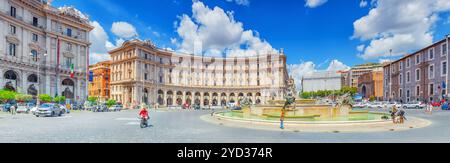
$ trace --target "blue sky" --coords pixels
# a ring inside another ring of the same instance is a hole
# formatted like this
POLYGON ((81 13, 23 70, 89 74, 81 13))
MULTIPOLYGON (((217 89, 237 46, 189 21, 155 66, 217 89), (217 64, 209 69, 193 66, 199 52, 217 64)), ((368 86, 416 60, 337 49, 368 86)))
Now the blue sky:
MULTIPOLYGON (((216 6, 226 12, 231 10, 235 21, 242 23, 243 30, 252 30, 254 37, 276 49, 284 48, 288 58, 288 64, 299 66, 308 62, 313 64, 312 69, 326 69, 333 60, 351 66, 367 62, 378 62, 384 59, 389 59, 387 50, 381 47, 392 47, 397 58, 406 53, 418 49, 427 44, 444 38, 445 34, 450 33, 449 7, 438 8, 430 5, 428 0, 399 0, 393 3, 386 0, 377 0, 372 4, 367 0, 307 0, 269 0, 200 0, 202 4, 211 10, 216 6), (403 15, 395 10, 406 4, 413 5, 414 3, 425 6, 429 5, 429 12, 419 16, 416 20, 431 19, 428 23, 423 24, 423 21, 407 20, 406 24, 400 19, 411 15, 403 15), (354 26, 355 22, 365 17, 370 17, 369 10, 376 10, 387 14, 372 18, 361 22, 368 25, 370 29, 363 25, 359 27, 354 26), (386 41, 372 47, 368 47, 372 41, 376 43, 378 39, 386 41), (392 26, 388 23, 376 24, 385 18, 387 22, 392 22, 392 26), (389 39, 400 40, 396 43, 387 43, 389 39), (402 24, 414 29, 408 29, 395 25, 402 24), (404 41, 407 37, 411 40, 404 41), (362 1, 368 4, 362 5, 362 1), (238 2, 248 2, 243 4, 238 2), (359 51, 357 46, 361 46, 359 51)), ((90 16, 90 20, 98 22, 102 26, 108 37, 107 39, 111 44, 116 44, 116 40, 122 38, 110 30, 114 22, 126 22, 133 26, 141 39, 151 39, 158 47, 168 47, 175 50, 182 49, 183 38, 178 31, 183 14, 189 17, 200 27, 202 23, 196 22, 193 12, 193 3, 198 1, 186 0, 85 0, 57 0, 52 5, 57 6, 73 6, 90 16)), ((446 0, 430 0, 437 2, 447 3, 446 0)))

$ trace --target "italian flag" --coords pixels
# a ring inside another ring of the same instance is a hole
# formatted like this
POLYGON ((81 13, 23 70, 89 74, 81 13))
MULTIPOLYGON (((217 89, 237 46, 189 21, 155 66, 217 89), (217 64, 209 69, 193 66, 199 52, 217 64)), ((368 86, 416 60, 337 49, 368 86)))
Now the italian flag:
POLYGON ((71 70, 70 77, 73 78, 74 78, 74 74, 75 76, 74 71, 74 64, 71 64, 70 67, 70 72, 71 70))

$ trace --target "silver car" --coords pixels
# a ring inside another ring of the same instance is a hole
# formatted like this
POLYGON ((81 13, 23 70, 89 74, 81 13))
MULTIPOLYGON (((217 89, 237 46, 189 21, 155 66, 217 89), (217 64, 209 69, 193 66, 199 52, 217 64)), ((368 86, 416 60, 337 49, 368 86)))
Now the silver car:
POLYGON ((24 113, 28 114, 29 113, 31 108, 26 104, 18 104, 16 111, 18 113, 24 113))
POLYGON ((64 112, 63 111, 58 105, 54 104, 42 104, 42 105, 38 107, 37 112, 36 110, 35 115, 36 117, 47 116, 53 117, 56 116, 62 116, 62 115, 64 112))
POLYGON ((124 108, 123 107, 122 105, 114 105, 110 107, 109 110, 110 111, 115 111, 113 112, 120 111, 124 108))

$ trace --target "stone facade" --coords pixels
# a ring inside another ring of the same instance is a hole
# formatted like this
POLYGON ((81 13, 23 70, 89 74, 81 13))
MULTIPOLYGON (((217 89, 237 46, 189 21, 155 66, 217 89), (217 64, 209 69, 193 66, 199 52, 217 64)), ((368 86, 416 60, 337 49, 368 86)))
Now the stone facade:
POLYGON ((110 66, 111 62, 109 61, 103 61, 105 62, 100 62, 96 64, 89 66, 90 70, 93 74, 93 81, 89 83, 89 87, 88 92, 89 90, 89 96, 96 97, 101 101, 107 101, 110 97, 110 66))
POLYGON ((448 39, 443 39, 431 45, 416 52, 406 56, 388 65, 384 66, 384 96, 385 100, 393 100, 401 102, 420 101, 434 101, 442 99, 442 97, 447 95, 448 91, 448 47, 448 39), (443 86, 447 86, 444 90, 443 86))
POLYGON ((87 83, 89 47, 89 32, 94 28, 89 23, 88 19, 77 10, 71 7, 67 7, 56 9, 46 2, 41 0, 0 0, 0 84, 2 88, 8 88, 22 93, 35 94, 64 95, 67 99, 78 100, 83 100, 87 98, 87 83), (71 73, 70 66, 74 64, 74 77, 71 79, 71 73))
POLYGON ((312 72, 314 73, 304 75, 302 79, 302 91, 305 92, 313 92, 327 90, 340 90, 342 89, 342 85, 343 77, 341 73, 332 71, 321 71, 319 72, 312 72))
POLYGON ((364 98, 368 98, 373 97, 378 100, 382 100, 383 98, 383 71, 373 71, 360 76, 358 80, 358 93, 360 93, 364 98))
POLYGON ((269 54, 256 57, 236 58, 221 58, 197 56, 185 54, 181 54, 157 48, 149 41, 132 40, 124 43, 121 47, 109 52, 112 58, 111 69, 111 98, 126 105, 143 103, 152 104, 157 103, 164 106, 178 106, 186 104, 199 104, 203 106, 219 106, 231 102, 237 102, 240 98, 248 97, 254 104, 265 104, 270 100, 283 99, 286 92, 286 84, 288 79, 288 75, 286 67, 286 56, 283 54, 269 54))
POLYGON ((358 87, 358 80, 360 76, 373 71, 382 71, 383 67, 383 64, 373 63, 370 63, 366 64, 358 65, 350 69, 347 73, 348 73, 346 76, 345 86, 356 88, 358 87))

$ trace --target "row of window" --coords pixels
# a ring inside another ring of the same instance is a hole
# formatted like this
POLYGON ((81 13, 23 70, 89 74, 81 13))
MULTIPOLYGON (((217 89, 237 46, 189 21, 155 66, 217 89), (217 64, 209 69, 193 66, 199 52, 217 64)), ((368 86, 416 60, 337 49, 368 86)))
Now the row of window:
MULTIPOLYGON (((17 45, 13 43, 9 43, 9 47, 8 54, 10 56, 14 56, 14 58, 17 54, 17 45)), ((73 64, 73 58, 68 57, 64 57, 64 62, 63 66, 68 69, 70 69, 73 64)), ((38 52, 35 50, 31 50, 30 54, 32 58, 33 61, 37 62, 38 60, 38 52)))
MULTIPOLYGON (((238 84, 238 80, 233 80, 228 82, 228 85, 238 85, 243 86, 244 84, 244 80, 242 79, 240 79, 238 84)), ((194 84, 191 81, 191 79, 187 79, 187 81, 186 85, 194 84)), ((223 78, 222 85, 227 85, 227 80, 223 78)), ((208 86, 210 82, 208 81, 210 80, 205 80, 205 81, 204 85, 208 86)), ((250 79, 247 79, 246 83, 248 84, 246 85, 251 85, 250 79)), ((200 85, 200 83, 201 83, 199 79, 196 80, 196 85, 200 85)), ((169 84, 174 84, 172 83, 172 79, 170 76, 169 78, 169 84)), ((217 86, 217 82, 215 79, 212 85, 217 86)), ((183 83, 183 79, 178 79, 178 83, 183 83)), ((257 80, 257 86, 260 86, 260 80, 257 80)), ((272 85, 275 85, 275 80, 272 80, 272 85)), ((147 78, 144 79, 147 80, 147 78)))
MULTIPOLYGON (((434 88, 436 85, 432 83, 431 82, 428 86, 428 88, 427 95, 429 96, 433 96, 437 95, 437 94, 436 90, 439 90, 434 88)), ((415 87, 415 95, 416 97, 420 97, 424 92, 421 89, 421 85, 420 87, 419 85, 415 87)), ((409 98, 410 98, 412 94, 411 95, 411 90, 406 90, 406 97, 409 98)), ((402 98, 403 98, 403 89, 399 89, 399 97, 402 98)), ((392 94, 395 96, 395 93, 392 94)), ((444 91, 443 93, 445 94, 444 91)))
MULTIPOLYGON (((427 51, 428 53, 429 54, 424 53, 415 55, 415 64, 417 65, 421 63, 422 61, 422 55, 426 55, 428 60, 434 60, 435 58, 435 48, 431 48, 427 51)), ((447 55, 447 44, 445 43, 441 45, 441 56, 443 56, 447 55)), ((405 64, 406 62, 406 68, 409 68, 411 65, 411 58, 407 58, 405 64)), ((399 71, 403 69, 403 61, 400 61, 398 64, 399 71)), ((395 72, 395 68, 392 68, 391 71, 394 72, 395 72)))
MULTIPOLYGON (((13 25, 10 25, 10 34, 12 35, 16 35, 17 33, 17 27, 13 25)), ((32 33, 32 42, 37 42, 39 41, 39 37, 38 34, 32 33)))
MULTIPOLYGON (((42 28, 39 25, 39 18, 34 16, 33 15, 32 22, 32 26, 42 28)), ((11 5, 10 12, 10 16, 15 17, 13 18, 17 18, 17 11, 16 7, 12 6, 11 5)), ((71 28, 66 28, 66 29, 65 33, 62 33, 69 37, 72 37, 73 35, 73 31, 72 33, 73 29, 71 28)), ((78 31, 78 36, 76 36, 76 38, 80 37, 82 37, 81 33, 79 32, 78 31)), ((62 31, 62 27, 61 28, 60 26, 59 31, 62 31)), ((79 38, 81 39, 83 38, 79 38)), ((15 32, 14 33, 15 35, 15 32)))
MULTIPOLYGON (((434 65, 430 65, 429 67, 428 65, 428 79, 434 79, 435 77, 435 67, 434 65)), ((448 68, 447 67, 447 61, 443 61, 442 63, 441 61, 441 76, 445 76, 447 73, 448 68)), ((421 79, 421 71, 420 69, 416 69, 415 73, 416 79, 416 81, 420 81, 421 79)), ((409 83, 411 82, 411 75, 409 71, 407 72, 406 73, 406 82, 409 83)), ((403 78, 403 74, 401 74, 399 75, 400 81, 399 79, 399 84, 403 84, 404 79, 403 78)))

